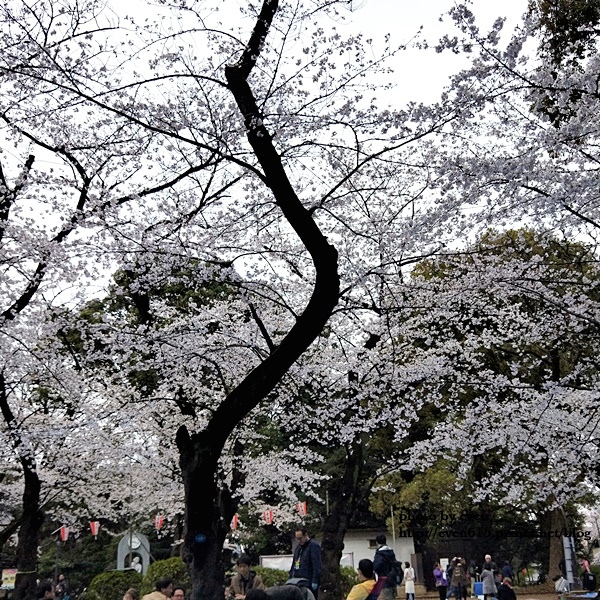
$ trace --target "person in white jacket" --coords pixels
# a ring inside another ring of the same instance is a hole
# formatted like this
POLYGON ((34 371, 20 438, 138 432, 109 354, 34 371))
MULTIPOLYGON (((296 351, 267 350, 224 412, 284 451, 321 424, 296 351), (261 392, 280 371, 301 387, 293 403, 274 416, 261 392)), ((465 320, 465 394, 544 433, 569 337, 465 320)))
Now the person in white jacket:
POLYGON ((415 573, 409 562, 405 560, 404 567, 405 565, 404 574, 404 582, 405 586, 406 600, 415 600, 415 573))

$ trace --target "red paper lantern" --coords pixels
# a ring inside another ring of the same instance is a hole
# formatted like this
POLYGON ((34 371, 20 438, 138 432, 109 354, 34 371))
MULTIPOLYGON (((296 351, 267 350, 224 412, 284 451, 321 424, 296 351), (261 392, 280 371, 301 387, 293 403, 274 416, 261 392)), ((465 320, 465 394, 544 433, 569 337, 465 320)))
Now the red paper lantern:
POLYGON ((68 540, 70 528, 66 526, 61 526, 60 529, 60 536, 62 541, 65 542, 68 540))
POLYGON ((96 538, 99 532, 100 524, 98 521, 91 521, 90 524, 90 528, 92 535, 96 538))

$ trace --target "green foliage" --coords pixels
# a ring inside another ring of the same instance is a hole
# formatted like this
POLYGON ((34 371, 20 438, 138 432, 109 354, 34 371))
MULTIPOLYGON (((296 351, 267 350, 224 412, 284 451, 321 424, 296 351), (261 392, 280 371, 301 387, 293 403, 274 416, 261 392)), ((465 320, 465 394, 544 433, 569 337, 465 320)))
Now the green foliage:
POLYGON ((354 568, 346 566, 340 566, 340 577, 341 581, 342 597, 344 598, 348 595, 350 591, 353 586, 359 583, 358 575, 356 570, 354 568))
POLYGON ((252 568, 261 578, 266 588, 278 585, 283 585, 289 578, 289 574, 286 570, 267 568, 258 566, 252 568))
MULTIPOLYGON (((466 384, 456 389, 442 381, 431 387, 428 382, 420 383, 414 390, 425 398, 426 406, 418 411, 417 430, 411 424, 406 443, 415 442, 423 434, 441 436, 453 435, 452 422, 459 423, 483 397, 490 397, 490 390, 478 382, 478 371, 493 373, 498 379, 519 380, 525 388, 542 389, 548 382, 571 378, 578 385, 587 380, 594 380, 597 371, 596 350, 591 341, 597 334, 594 324, 582 335, 558 328, 538 336, 502 336, 505 321, 494 317, 509 307, 520 320, 535 323, 543 322, 550 316, 559 315, 560 299, 565 299, 565 314, 573 297, 598 301, 600 274, 594 249, 582 243, 523 229, 504 232, 489 231, 464 251, 421 262, 413 271, 415 282, 437 292, 457 289, 455 281, 474 282, 473 288, 479 295, 479 303, 471 305, 464 294, 456 294, 451 311, 429 319, 430 306, 418 307, 413 313, 416 320, 423 314, 423 322, 414 337, 403 338, 405 357, 417 356, 444 340, 451 340, 478 357, 472 364, 459 352, 448 356, 466 384), (537 287, 507 285, 499 295, 486 282, 491 274, 502 282, 503 273, 517 282, 536 281, 537 287), (496 342, 484 337, 493 332, 499 332, 496 342)), ((459 446, 451 456, 431 457, 431 467, 422 473, 394 472, 380 476, 371 499, 371 509, 381 517, 387 517, 390 531, 390 505, 394 510, 396 534, 411 528, 418 551, 426 552, 427 544, 437 544, 430 554, 443 556, 465 551, 446 534, 450 531, 467 531, 475 525, 477 536, 469 543, 471 555, 483 555, 492 544, 497 555, 507 557, 540 561, 547 564, 548 541, 528 535, 494 539, 494 532, 516 528, 524 531, 553 530, 542 522, 548 506, 531 500, 531 512, 516 511, 491 499, 473 506, 468 496, 489 474, 501 472, 510 449, 504 447, 468 456, 469 471, 461 478, 461 489, 456 489, 456 473, 464 458, 459 446)), ((519 398, 519 392, 509 386, 496 392, 495 399, 510 411, 512 403, 519 398)), ((516 469, 509 476, 518 482, 527 472, 516 469)), ((531 466, 541 472, 548 466, 538 458, 531 466)), ((482 414, 482 427, 494 427, 482 414)), ((520 460, 527 466, 527 454, 520 460)), ((524 494, 519 501, 528 502, 524 494)))
POLYGON ((547 54, 556 66, 568 59, 575 61, 584 57, 587 52, 594 50, 594 43, 596 36, 596 29, 600 20, 600 0, 537 0, 530 2, 529 10, 538 16, 543 37, 541 47, 542 53, 547 54))
POLYGON ((168 578, 172 579, 176 584, 181 586, 188 590, 191 588, 191 582, 185 561, 178 557, 171 558, 157 561, 151 564, 145 577, 144 577, 141 589, 141 595, 148 594, 154 591, 156 582, 161 579, 168 578))
POLYGON ((117 552, 118 539, 108 534, 104 528, 100 530, 98 538, 94 539, 88 532, 78 537, 70 536, 67 542, 60 542, 60 547, 57 555, 57 544, 54 536, 50 536, 48 526, 41 535, 46 539, 41 545, 41 552, 38 563, 38 571, 41 579, 54 579, 55 567, 58 572, 65 574, 72 590, 82 590, 88 587, 95 576, 115 567, 117 552))
MULTIPOLYGON (((391 473, 381 478, 378 483, 382 489, 371 496, 371 509, 382 518, 390 517, 390 506, 394 507, 395 517, 394 530, 400 532, 410 527, 414 524, 407 521, 406 516, 419 514, 420 518, 433 521, 442 512, 453 518, 458 519, 464 509, 471 505, 469 498, 464 495, 456 493, 456 476, 449 461, 441 459, 422 473, 416 474, 410 481, 406 482, 399 473, 391 473)), ((387 528, 392 529, 391 518, 387 528)))
POLYGON ((124 593, 130 588, 139 589, 142 582, 142 575, 133 570, 114 570, 116 571, 105 572, 98 575, 91 582, 86 594, 86 600, 122 600, 124 593))
POLYGON ((540 37, 539 52, 542 59, 550 64, 545 68, 556 82, 556 86, 549 85, 537 91, 538 98, 534 105, 534 110, 547 117, 555 127, 559 127, 569 121, 576 113, 576 107, 585 95, 584 91, 574 86, 567 90, 558 82, 561 72, 583 71, 583 62, 597 52, 598 27, 600 23, 600 0, 529 0, 529 12, 537 17, 540 37))

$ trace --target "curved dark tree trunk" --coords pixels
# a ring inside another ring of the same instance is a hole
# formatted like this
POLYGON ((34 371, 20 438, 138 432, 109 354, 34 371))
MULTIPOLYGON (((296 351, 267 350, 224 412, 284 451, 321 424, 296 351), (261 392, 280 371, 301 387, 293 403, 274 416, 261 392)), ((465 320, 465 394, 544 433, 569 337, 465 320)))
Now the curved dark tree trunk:
POLYGON ((4 375, 0 372, 0 410, 11 434, 12 447, 16 454, 23 470, 24 487, 22 512, 19 518, 20 523, 16 559, 16 565, 18 572, 13 596, 15 600, 36 600, 37 572, 37 553, 39 542, 39 532, 44 519, 40 506, 41 483, 38 476, 33 455, 25 448, 15 423, 15 418, 8 402, 4 375))
POLYGON ((297 196, 287 176, 280 156, 275 148, 247 79, 255 65, 278 7, 278 0, 265 0, 249 41, 239 60, 225 69, 228 86, 244 119, 248 140, 262 168, 261 180, 273 195, 277 205, 311 256, 315 269, 315 281, 311 297, 303 312, 278 346, 268 344, 271 352, 267 359, 254 368, 226 398, 213 415, 204 431, 190 434, 184 426, 178 431, 177 440, 185 491, 185 557, 189 565, 192 582, 192 600, 213 600, 223 597, 223 579, 222 550, 223 542, 236 508, 229 492, 218 479, 218 461, 227 439, 238 423, 272 391, 292 365, 320 334, 338 301, 339 285, 336 248, 331 246, 297 196))
POLYGON ((325 520, 323 528, 323 535, 321 543, 322 553, 322 567, 319 596, 317 600, 342 600, 343 596, 342 591, 339 567, 344 547, 344 538, 356 505, 356 498, 357 488, 364 462, 362 443, 358 442, 346 448, 346 459, 343 474, 340 479, 335 481, 335 487, 329 490, 330 511, 325 520))

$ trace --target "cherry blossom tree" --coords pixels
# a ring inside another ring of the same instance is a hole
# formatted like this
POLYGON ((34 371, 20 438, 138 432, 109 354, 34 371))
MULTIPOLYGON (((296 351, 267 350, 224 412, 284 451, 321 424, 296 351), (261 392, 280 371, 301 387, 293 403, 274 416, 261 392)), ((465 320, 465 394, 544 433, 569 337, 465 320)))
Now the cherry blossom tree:
MULTIPOLYGON (((323 232, 341 248, 349 293, 365 286, 376 268, 396 269, 405 259, 379 255, 391 228, 375 214, 388 214, 399 237, 411 221, 411 208, 422 187, 407 146, 453 119, 454 107, 440 107, 421 120, 421 106, 406 111, 384 111, 374 120, 375 105, 359 96, 349 101, 348 94, 363 87, 361 76, 380 65, 368 62, 360 39, 344 40, 334 32, 323 46, 323 32, 316 29, 306 57, 286 76, 282 65, 298 60, 287 52, 314 9, 310 3, 294 11, 266 1, 257 15, 250 9, 256 24, 247 44, 198 22, 198 27, 167 34, 150 24, 137 28, 135 36, 119 37, 115 23, 92 2, 74 19, 68 9, 54 14, 48 5, 34 16, 21 4, 22 14, 5 12, 6 22, 18 40, 6 45, 21 51, 6 68, 24 101, 12 104, 6 114, 12 132, 50 152, 58 153, 72 170, 59 173, 56 190, 63 191, 67 182, 80 196, 66 232, 51 247, 61 245, 77 224, 85 227, 76 240, 75 251, 119 259, 125 270, 137 269, 147 278, 138 282, 136 303, 145 317, 138 333, 143 340, 155 319, 147 297, 147 287, 153 284, 155 256, 161 256, 160 274, 168 271, 169 261, 196 260, 198 264, 237 264, 251 282, 246 292, 282 308, 273 327, 244 300, 230 326, 242 327, 248 307, 262 340, 262 352, 228 363, 227 394, 193 426, 180 417, 177 439, 186 497, 186 556, 190 563, 195 597, 215 597, 221 584, 218 568, 221 547, 234 507, 228 488, 217 477, 223 448, 238 422, 260 403, 321 332, 339 298, 338 254, 323 232), (365 251, 345 235, 355 227, 365 230, 376 227, 364 240, 365 251), (334 49, 345 57, 347 71, 335 80, 326 72, 335 70, 334 49), (215 46, 215 55, 201 61, 194 35, 215 46), (302 81, 309 75, 323 81, 310 99, 302 81), (274 16, 280 12, 281 22, 272 40, 267 36, 274 16), (305 177, 328 164, 321 181, 305 177), (253 85, 258 58, 268 57, 253 85), (396 186, 395 175, 405 169, 409 178, 396 186), (398 198, 398 208, 389 207, 384 195, 398 198), (372 208, 364 201, 371 196, 377 198, 372 208), (92 127, 81 127, 78 115, 92 127), (231 63, 222 72, 220 60, 231 63), (151 206, 145 199, 157 195, 151 206)), ((38 290, 34 285, 22 308, 28 306, 38 290)), ((44 261, 35 283, 50 271, 44 261)), ((195 376, 194 397, 202 396, 195 376)), ((55 264, 66 269, 68 260, 55 264)))
POLYGON ((479 110, 467 110, 446 130, 427 158, 437 175, 434 185, 445 200, 439 211, 440 219, 451 219, 469 228, 477 218, 481 228, 518 226, 524 222, 540 229, 554 228, 571 237, 587 236, 595 241, 598 227, 597 144, 594 115, 598 109, 598 95, 595 83, 598 71, 597 32, 597 2, 560 2, 564 10, 554 10, 559 3, 532 2, 521 26, 506 39, 500 18, 488 34, 480 31, 472 11, 459 6, 452 13, 463 32, 462 36, 447 37, 440 42, 438 50, 466 51, 473 56, 473 67, 455 76, 447 91, 449 99, 462 98, 467 106, 479 98, 479 110))
POLYGON ((418 366, 428 365, 427 376, 415 384, 406 379, 407 400, 417 412, 426 406, 437 407, 440 416, 431 433, 437 451, 432 452, 431 439, 414 442, 400 459, 404 469, 420 471, 452 456, 459 488, 478 502, 493 498, 502 504, 522 509, 544 505, 549 512, 545 527, 571 528, 571 524, 552 520, 570 503, 589 494, 594 489, 598 462, 597 425, 595 418, 598 398, 597 363, 597 257, 586 245, 523 231, 489 235, 463 253, 439 257, 418 267, 401 309, 403 316, 397 330, 398 345, 403 347, 398 384, 418 366), (492 455, 495 467, 487 472, 482 467, 492 455), (469 479, 477 472, 476 485, 469 479))
MULTIPOLYGON (((2 9, 3 134, 16 149, 3 155, 3 281, 5 339, 23 340, 14 328, 61 303, 77 304, 91 294, 86 287, 118 268, 131 275, 128 286, 138 319, 136 330, 119 327, 111 316, 86 348, 87 360, 107 361, 105 382, 92 378, 99 403, 128 384, 128 393, 107 403, 117 424, 134 423, 166 446, 174 430, 185 497, 185 555, 191 570, 194 600, 221 595, 220 551, 238 501, 240 453, 224 453, 241 423, 254 412, 286 405, 279 385, 287 376, 305 382, 311 375, 309 358, 321 357, 328 369, 313 369, 335 391, 333 404, 298 403, 292 417, 328 422, 332 409, 345 416, 331 430, 330 439, 356 445, 359 435, 387 419, 413 420, 418 414, 406 399, 443 368, 435 352, 397 368, 396 342, 403 326, 389 321, 410 264, 493 220, 513 218, 558 219, 574 227, 594 220, 584 204, 564 203, 564 173, 558 168, 545 180, 546 162, 533 150, 524 161, 513 160, 497 194, 499 155, 509 147, 503 124, 494 113, 496 97, 510 98, 520 50, 516 39, 504 55, 484 50, 497 39, 481 40, 482 55, 437 106, 410 105, 404 110, 380 107, 368 74, 384 73, 391 49, 370 60, 367 40, 343 37, 329 25, 344 2, 285 4, 270 0, 244 8, 240 25, 221 24, 210 6, 177 2, 157 7, 160 19, 142 22, 107 10, 94 0, 78 5, 39 2, 34 10, 16 0, 2 9), (186 284, 186 269, 198 280, 220 278, 238 291, 227 302, 197 303, 183 315, 152 289, 177 277, 179 286, 186 284), (406 394, 386 403, 384 393, 403 376, 406 394), (379 421, 364 419, 364 405, 376 407, 379 421), (538 182, 522 184, 524 173, 538 173, 538 182), (466 202, 478 208, 468 220, 462 208, 466 202), (363 367, 369 354, 375 360, 367 373, 363 367), (346 385, 357 373, 360 385, 346 385)), ((542 117, 520 110, 510 113, 515 129, 531 136, 531 148, 550 148, 535 125, 542 117)), ((576 189, 583 189, 584 159, 573 141, 568 151, 582 166, 576 189)), ((470 36, 479 39, 468 12, 457 11, 470 36)), ((105 463, 113 470, 127 454, 118 452, 105 463)), ((24 345, 32 355, 37 341, 35 336, 24 345)), ((546 127, 547 139, 566 135, 546 127)), ((165 451, 165 465, 172 465, 172 453, 165 451)))

